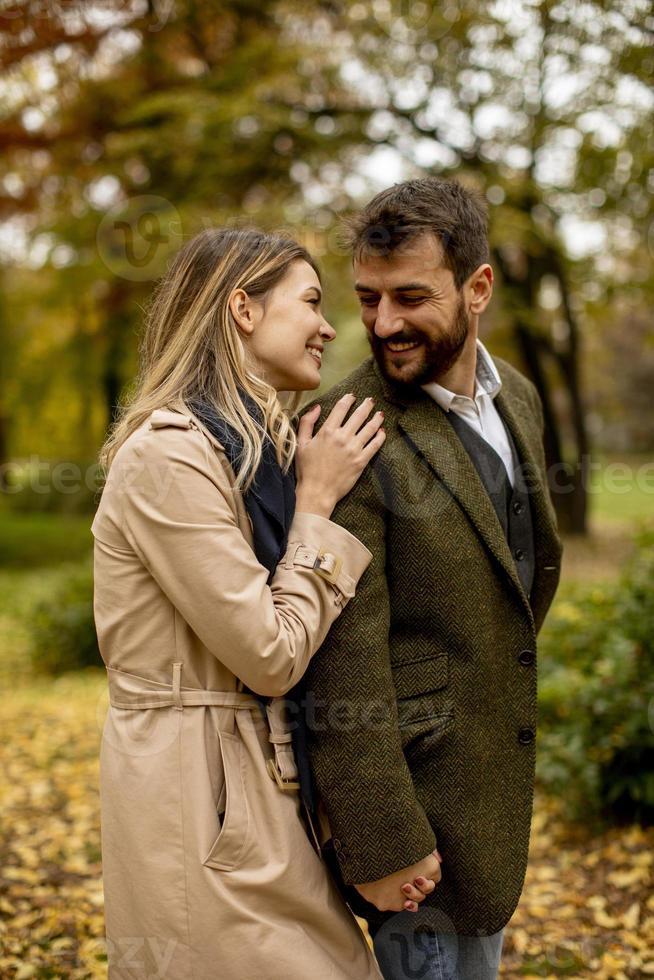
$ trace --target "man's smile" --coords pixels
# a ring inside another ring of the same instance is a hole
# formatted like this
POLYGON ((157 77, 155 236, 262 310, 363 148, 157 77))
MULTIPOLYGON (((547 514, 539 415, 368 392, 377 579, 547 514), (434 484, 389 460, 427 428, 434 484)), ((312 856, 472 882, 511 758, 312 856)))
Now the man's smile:
POLYGON ((393 353, 400 353, 416 349, 421 345, 421 341, 417 340, 408 342, 394 341, 390 340, 385 342, 385 346, 393 353))

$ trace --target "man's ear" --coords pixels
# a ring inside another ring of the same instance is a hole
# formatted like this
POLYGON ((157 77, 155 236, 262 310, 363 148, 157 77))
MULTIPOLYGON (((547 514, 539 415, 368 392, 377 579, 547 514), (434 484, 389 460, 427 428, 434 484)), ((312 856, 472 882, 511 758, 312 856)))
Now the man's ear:
POLYGON ((246 336, 250 336, 253 332, 256 324, 260 318, 260 306, 248 296, 247 292, 241 288, 233 290, 228 302, 229 310, 239 330, 246 336))
POLYGON ((467 285, 470 299, 469 306, 469 313, 479 315, 484 312, 492 296, 494 279, 492 268, 488 263, 484 263, 474 272, 468 281, 467 285))

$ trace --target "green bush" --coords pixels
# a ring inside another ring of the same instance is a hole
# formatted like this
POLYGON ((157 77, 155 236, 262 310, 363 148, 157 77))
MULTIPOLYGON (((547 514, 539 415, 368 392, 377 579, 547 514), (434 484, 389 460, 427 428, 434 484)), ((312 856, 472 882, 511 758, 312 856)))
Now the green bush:
POLYGON ((92 562, 88 559, 81 563, 61 566, 53 587, 47 598, 38 602, 34 608, 30 623, 31 633, 31 651, 34 668, 45 673, 56 674, 90 666, 101 666, 93 615, 92 603, 93 591, 92 562))
POLYGON ((15 569, 40 568, 49 567, 66 562, 76 561, 89 554, 93 545, 90 516, 48 514, 44 513, 15 513, 3 508, 0 512, 0 567, 15 569))
POLYGON ((616 822, 627 821, 654 822, 654 532, 642 533, 636 554, 616 583, 577 591, 556 603, 540 640, 540 725, 539 780, 546 790, 564 798, 574 816, 606 818, 616 822))
POLYGON ((92 514, 96 509, 101 493, 103 477, 99 464, 93 460, 49 460, 34 456, 27 460, 13 460, 5 478, 6 484, 3 490, 4 505, 11 511, 18 513, 32 513, 74 515, 92 514))

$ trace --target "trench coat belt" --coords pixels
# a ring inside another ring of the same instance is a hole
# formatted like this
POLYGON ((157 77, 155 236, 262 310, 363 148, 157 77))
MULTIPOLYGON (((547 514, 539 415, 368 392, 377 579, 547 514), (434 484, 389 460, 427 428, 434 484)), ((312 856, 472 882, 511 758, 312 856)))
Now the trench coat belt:
MULTIPOLYGON (((251 711, 259 716, 264 716, 261 702, 251 694, 237 691, 230 692, 181 687, 182 662, 174 662, 172 666, 172 685, 167 685, 148 678, 115 668, 107 667, 110 703, 113 707, 133 710, 171 707, 181 712, 188 707, 212 706, 251 711)), ((269 774, 283 791, 294 791, 299 789, 298 772, 292 747, 292 736, 289 730, 283 698, 274 698, 265 707, 265 719, 269 732, 268 738, 273 747, 274 757, 268 760, 266 766, 269 774)))

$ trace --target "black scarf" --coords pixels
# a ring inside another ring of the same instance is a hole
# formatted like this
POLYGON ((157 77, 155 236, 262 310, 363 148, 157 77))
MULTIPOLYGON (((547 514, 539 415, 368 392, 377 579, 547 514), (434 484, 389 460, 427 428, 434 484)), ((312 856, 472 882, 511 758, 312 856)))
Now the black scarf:
MULTIPOLYGON (((272 581, 278 563, 286 552, 289 531, 295 510, 295 475, 293 466, 284 474, 278 462, 272 441, 267 435, 264 441, 261 460, 252 483, 244 493, 244 504, 252 523, 254 549, 257 559, 269 571, 268 584, 272 581)), ((301 680, 286 696, 293 724, 292 738, 303 802, 312 813, 315 808, 315 797, 308 753, 306 720, 304 712, 305 681, 301 680)), ((243 443, 239 434, 211 405, 198 399, 189 400, 188 405, 196 416, 223 446, 233 470, 237 475, 240 467, 243 443)), ((263 412, 248 394, 240 390, 241 397, 249 413, 259 424, 263 424, 263 412)))

